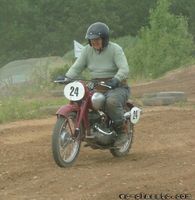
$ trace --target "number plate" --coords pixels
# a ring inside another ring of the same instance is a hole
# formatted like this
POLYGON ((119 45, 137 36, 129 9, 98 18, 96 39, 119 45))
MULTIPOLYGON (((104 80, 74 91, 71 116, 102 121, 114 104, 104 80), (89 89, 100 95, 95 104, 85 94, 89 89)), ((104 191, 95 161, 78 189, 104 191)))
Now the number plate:
POLYGON ((141 109, 137 107, 133 107, 131 110, 131 121, 134 125, 135 124, 139 121, 141 112, 141 109))
POLYGON ((72 101, 78 101, 82 99, 84 97, 85 93, 85 89, 82 83, 78 82, 79 81, 75 81, 73 82, 72 82, 66 85, 64 89, 64 96, 68 99, 72 101))

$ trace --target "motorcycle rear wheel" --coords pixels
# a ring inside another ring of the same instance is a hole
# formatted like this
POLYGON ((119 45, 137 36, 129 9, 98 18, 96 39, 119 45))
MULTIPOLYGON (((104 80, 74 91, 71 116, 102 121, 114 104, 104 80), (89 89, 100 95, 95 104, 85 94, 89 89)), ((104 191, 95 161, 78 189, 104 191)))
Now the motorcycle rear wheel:
POLYGON ((56 163, 59 167, 68 167, 72 166, 76 159, 80 151, 81 142, 80 135, 76 137, 72 134, 75 133, 75 121, 76 115, 73 114, 75 113, 70 113, 66 118, 62 116, 58 116, 53 132, 52 139, 52 149, 53 157, 56 163))
POLYGON ((134 126, 128 119, 127 123, 127 127, 128 127, 127 131, 128 139, 124 144, 125 145, 123 145, 119 148, 110 149, 111 154, 115 157, 122 157, 128 154, 130 150, 133 140, 134 132, 134 126))

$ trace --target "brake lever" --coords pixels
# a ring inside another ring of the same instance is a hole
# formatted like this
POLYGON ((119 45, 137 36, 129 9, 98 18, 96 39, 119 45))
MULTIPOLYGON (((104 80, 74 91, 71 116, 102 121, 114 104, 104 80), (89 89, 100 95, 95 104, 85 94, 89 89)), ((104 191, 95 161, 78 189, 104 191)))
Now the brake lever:
POLYGON ((101 81, 99 85, 106 87, 110 89, 112 89, 112 87, 108 85, 103 81, 101 81))

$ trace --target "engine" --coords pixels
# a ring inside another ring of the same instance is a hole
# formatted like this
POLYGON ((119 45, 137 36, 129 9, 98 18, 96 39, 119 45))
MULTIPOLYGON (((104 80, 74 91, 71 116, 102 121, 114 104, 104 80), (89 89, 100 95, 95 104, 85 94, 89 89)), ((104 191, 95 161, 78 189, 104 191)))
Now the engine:
POLYGON ((116 137, 116 132, 112 129, 114 128, 109 127, 108 122, 106 115, 103 112, 93 111, 89 113, 89 118, 91 129, 91 133, 93 137, 94 135, 93 144, 94 142, 97 143, 99 145, 105 146, 110 145, 114 142, 114 138, 116 137))
POLYGON ((95 137, 94 139, 97 144, 104 146, 112 144, 114 141, 114 137, 115 139, 116 135, 115 131, 110 129, 111 128, 101 127, 103 126, 99 124, 95 124, 93 128, 92 135, 96 136, 95 137))

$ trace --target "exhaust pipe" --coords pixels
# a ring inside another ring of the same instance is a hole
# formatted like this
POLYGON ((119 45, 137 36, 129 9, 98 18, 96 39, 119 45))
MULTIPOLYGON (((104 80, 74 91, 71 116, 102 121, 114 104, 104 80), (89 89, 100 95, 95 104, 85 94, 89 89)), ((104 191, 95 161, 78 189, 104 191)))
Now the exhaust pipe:
POLYGON ((93 127, 98 131, 104 135, 109 136, 107 135, 112 135, 114 131, 107 132, 103 130, 99 127, 96 125, 93 127))

